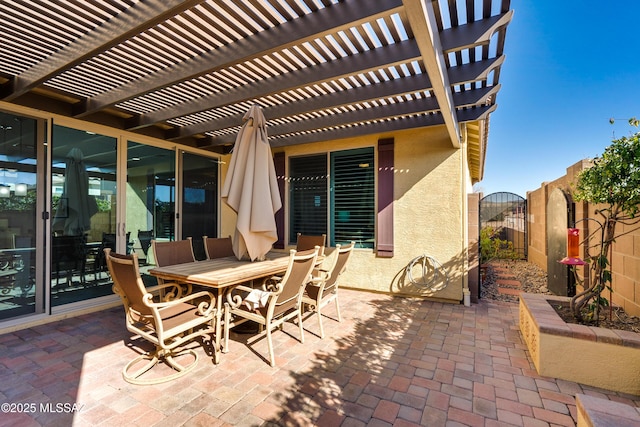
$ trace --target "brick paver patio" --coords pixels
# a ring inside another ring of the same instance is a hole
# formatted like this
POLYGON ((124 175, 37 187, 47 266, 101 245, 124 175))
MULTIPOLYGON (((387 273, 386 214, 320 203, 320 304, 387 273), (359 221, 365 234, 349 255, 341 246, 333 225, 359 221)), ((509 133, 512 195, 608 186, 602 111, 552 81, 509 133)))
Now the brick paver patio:
MULTIPOLYGON (((640 406, 640 397, 615 393, 537 375, 518 331, 517 304, 486 301, 467 307, 341 289, 342 324, 326 318, 324 323, 327 336, 323 341, 317 335, 317 320, 312 316, 305 321, 305 344, 299 343, 297 326, 290 324, 273 335, 278 368, 268 366, 266 340, 249 335, 233 335, 229 353, 223 356, 220 365, 213 365, 201 346, 199 366, 184 378, 156 386, 133 386, 122 380, 120 369, 140 351, 140 343, 126 332, 121 307, 0 336, 0 402, 4 403, 0 426, 180 426, 454 426, 574 426, 577 419, 575 397, 578 393, 640 406)), ((331 316, 335 315, 332 305, 325 310, 331 316)))

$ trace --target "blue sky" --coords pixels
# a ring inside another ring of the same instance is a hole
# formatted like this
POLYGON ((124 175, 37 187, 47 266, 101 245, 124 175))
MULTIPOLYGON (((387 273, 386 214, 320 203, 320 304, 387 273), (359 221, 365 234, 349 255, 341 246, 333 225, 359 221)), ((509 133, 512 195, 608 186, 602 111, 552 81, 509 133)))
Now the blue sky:
POLYGON ((526 197, 526 192, 536 190, 543 181, 551 181, 564 175, 566 168, 585 158, 599 156, 612 139, 640 130, 630 126, 627 119, 640 116, 640 0, 585 1, 567 0, 512 0, 514 17, 508 28, 505 49, 506 60, 500 74, 501 89, 497 98, 498 109, 491 115, 487 155, 483 181, 473 187, 486 195, 499 191, 508 191, 526 197), (618 119, 613 126, 609 122, 609 118, 618 119))

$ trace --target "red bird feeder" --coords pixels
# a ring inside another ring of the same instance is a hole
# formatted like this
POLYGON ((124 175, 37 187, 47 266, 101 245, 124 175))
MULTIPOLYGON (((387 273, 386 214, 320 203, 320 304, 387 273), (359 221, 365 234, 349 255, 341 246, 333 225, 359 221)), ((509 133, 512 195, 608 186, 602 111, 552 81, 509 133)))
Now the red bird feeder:
POLYGON ((579 257, 579 246, 580 236, 578 228, 568 228, 567 241, 567 256, 558 262, 568 265, 572 265, 574 266, 581 265, 587 264, 579 257))

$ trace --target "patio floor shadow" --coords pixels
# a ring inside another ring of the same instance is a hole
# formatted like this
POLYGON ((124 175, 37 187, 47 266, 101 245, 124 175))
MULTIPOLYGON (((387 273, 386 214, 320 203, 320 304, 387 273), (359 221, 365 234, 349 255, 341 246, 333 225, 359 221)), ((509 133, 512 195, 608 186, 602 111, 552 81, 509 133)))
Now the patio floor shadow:
POLYGON ((575 394, 586 394, 640 407, 640 396, 624 395, 570 382, 537 376, 518 329, 518 306, 514 303, 482 301, 469 307, 341 289, 342 324, 337 322, 332 304, 325 309, 325 340, 320 340, 315 315, 305 319, 305 343, 301 345, 297 327, 290 323, 273 334, 277 368, 268 366, 266 339, 254 335, 231 334, 230 352, 223 355, 220 365, 214 365, 203 349, 195 343, 201 361, 193 372, 175 381, 154 386, 134 386, 122 380, 121 368, 136 355, 137 345, 125 328, 121 307, 69 319, 0 336, 0 400, 3 404, 0 426, 36 426, 40 425, 111 426, 386 426, 574 426, 577 418, 575 394))

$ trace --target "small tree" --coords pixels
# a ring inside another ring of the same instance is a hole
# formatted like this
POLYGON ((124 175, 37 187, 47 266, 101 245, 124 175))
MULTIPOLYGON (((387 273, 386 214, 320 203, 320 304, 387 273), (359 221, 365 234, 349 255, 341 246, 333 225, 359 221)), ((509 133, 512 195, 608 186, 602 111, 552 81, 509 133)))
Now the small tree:
MULTIPOLYGON (((640 132, 628 136, 613 140, 611 145, 607 147, 601 157, 594 160, 593 166, 582 171, 578 177, 574 199, 605 207, 596 211, 601 229, 596 231, 601 233, 600 241, 593 245, 588 245, 586 258, 591 264, 589 271, 589 283, 582 292, 576 294, 571 301, 571 308, 576 319, 583 321, 585 310, 591 307, 597 316, 598 307, 602 305, 601 292, 606 288, 610 288, 611 278, 608 255, 615 239, 638 229, 637 225, 640 219, 636 218, 640 203, 640 132), (616 227, 618 223, 633 226, 623 233, 616 235, 616 227), (596 249, 597 255, 590 255, 593 249, 596 249)), ((576 275, 576 279, 581 286, 586 282, 576 275)), ((637 126, 639 121, 631 118, 630 124, 637 126)), ((585 241, 591 241, 593 234, 586 236, 585 241)))
POLYGON ((519 257, 513 246, 513 242, 499 238, 500 230, 497 230, 490 226, 485 226, 480 231, 480 260, 481 264, 485 264, 493 259, 516 259, 519 257))

